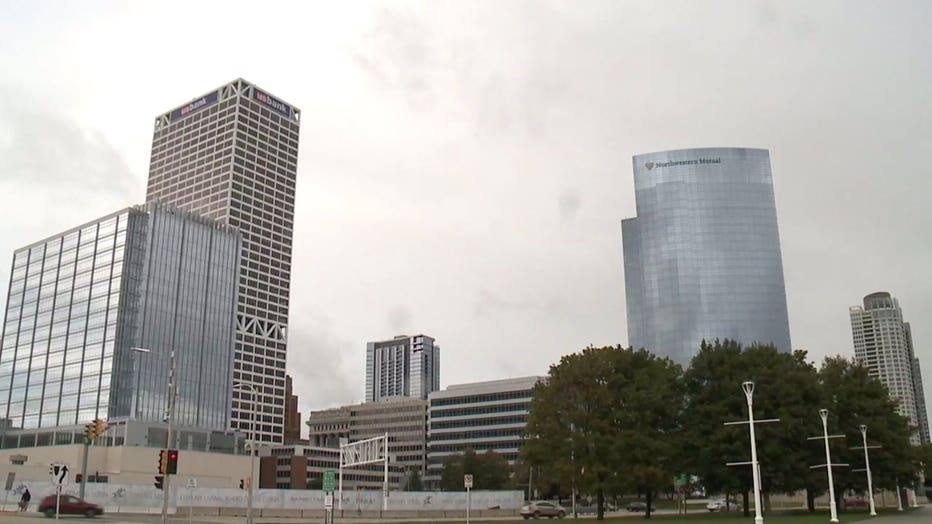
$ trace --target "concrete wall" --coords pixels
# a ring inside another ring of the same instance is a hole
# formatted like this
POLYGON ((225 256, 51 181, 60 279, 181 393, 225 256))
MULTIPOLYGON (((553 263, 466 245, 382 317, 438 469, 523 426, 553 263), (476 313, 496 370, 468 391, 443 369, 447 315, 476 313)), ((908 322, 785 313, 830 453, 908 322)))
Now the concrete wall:
MULTIPOLYGON (((382 512, 382 492, 343 492, 343 511, 345 515, 383 516, 393 515, 403 518, 407 516, 458 516, 465 512, 467 494, 451 492, 390 492, 388 500, 388 512, 382 512)), ((184 478, 173 477, 169 497, 170 511, 185 514, 189 511, 202 515, 243 515, 247 506, 246 491, 235 489, 207 488, 187 488, 184 478)), ((92 484, 86 484, 85 498, 104 507, 107 513, 122 512, 160 513, 164 493, 150 485, 92 484)), ((324 492, 315 490, 285 490, 263 489, 256 491, 253 507, 266 516, 315 516, 324 514, 324 492)), ((523 502, 523 493, 518 491, 488 492, 478 491, 471 494, 471 513, 475 515, 514 515, 523 502)), ((10 509, 16 504, 25 486, 29 486, 34 506, 44 497, 55 493, 55 487, 47 480, 32 482, 15 482, 12 490, 3 492, 0 502, 0 509, 10 509)), ((70 484, 63 487, 62 493, 78 495, 78 485, 70 484)))
MULTIPOLYGON (((159 449, 155 448, 122 446, 116 447, 91 446, 89 450, 87 474, 92 475, 96 473, 107 476, 109 483, 125 485, 152 485, 157 469, 159 449)), ((66 463, 73 474, 80 472, 84 447, 80 445, 66 445, 0 450, 0 482, 5 481, 10 472, 15 473, 15 483, 48 483, 50 463, 66 463), (10 461, 10 455, 25 455, 29 459, 22 465, 13 465, 10 461)), ((240 478, 249 477, 249 456, 179 450, 179 475, 184 483, 188 477, 196 477, 199 487, 238 488, 240 478)))

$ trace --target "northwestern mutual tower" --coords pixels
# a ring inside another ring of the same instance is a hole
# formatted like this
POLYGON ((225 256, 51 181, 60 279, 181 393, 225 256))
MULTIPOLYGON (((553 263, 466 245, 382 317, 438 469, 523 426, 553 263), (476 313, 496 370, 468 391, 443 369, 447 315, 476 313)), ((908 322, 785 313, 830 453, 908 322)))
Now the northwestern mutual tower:
POLYGON ((687 366, 703 340, 732 339, 747 345, 755 343, 772 344, 782 351, 791 351, 782 261, 769 156, 768 150, 736 148, 704 148, 667 151, 640 155, 633 157, 637 217, 622 221, 623 244, 629 344, 637 349, 642 347, 687 366))

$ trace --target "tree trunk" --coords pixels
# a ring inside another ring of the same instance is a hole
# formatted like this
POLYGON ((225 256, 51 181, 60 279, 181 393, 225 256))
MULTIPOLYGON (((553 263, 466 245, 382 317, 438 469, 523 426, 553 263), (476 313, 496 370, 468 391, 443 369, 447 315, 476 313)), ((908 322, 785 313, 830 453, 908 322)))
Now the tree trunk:
POLYGON ((815 512, 815 494, 811 487, 806 487, 806 500, 807 508, 808 512, 813 513, 815 512))
POLYGON ((746 517, 750 516, 749 495, 749 491, 744 491, 742 494, 742 503, 744 515, 746 517))
POLYGON ((653 499, 653 494, 651 490, 646 493, 646 503, 645 518, 650 520, 651 516, 651 512, 653 499))
POLYGON ((597 489, 597 520, 601 521, 604 520, 604 492, 601 484, 597 489))

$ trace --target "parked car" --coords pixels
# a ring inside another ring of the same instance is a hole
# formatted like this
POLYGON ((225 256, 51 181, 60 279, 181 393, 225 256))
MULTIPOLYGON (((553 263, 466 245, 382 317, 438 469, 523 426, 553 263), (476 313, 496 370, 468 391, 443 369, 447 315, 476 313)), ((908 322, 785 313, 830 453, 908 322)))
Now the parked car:
POLYGON ((647 505, 645 502, 637 501, 633 501, 626 505, 626 510, 630 512, 642 512, 647 510, 647 505))
POLYGON ((535 501, 526 503, 520 510, 520 515, 526 520, 532 517, 536 519, 542 517, 555 518, 564 518, 566 514, 565 508, 553 502, 545 501, 535 501))
POLYGON ((738 506, 737 506, 736 502, 733 501, 729 503, 724 499, 710 501, 706 506, 706 509, 711 512, 717 511, 721 511, 736 510, 738 506))
POLYGON ((865 499, 861 498, 850 497, 844 499, 844 503, 845 507, 869 507, 869 501, 865 499))
MULTIPOLYGON (((93 517, 103 514, 103 508, 99 505, 88 502, 75 496, 62 494, 58 503, 58 512, 62 515, 83 515, 87 517, 93 517)), ((48 517, 54 517, 56 514, 56 495, 50 495, 43 498, 39 504, 38 511, 48 517)))

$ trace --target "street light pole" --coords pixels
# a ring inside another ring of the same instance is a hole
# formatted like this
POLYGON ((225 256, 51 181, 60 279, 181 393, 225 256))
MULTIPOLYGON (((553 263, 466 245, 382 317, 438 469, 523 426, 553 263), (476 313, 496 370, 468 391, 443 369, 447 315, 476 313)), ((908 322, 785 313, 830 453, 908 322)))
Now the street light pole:
POLYGON ((256 448, 256 429, 257 393, 253 385, 246 383, 238 383, 233 385, 233 389, 248 389, 251 393, 252 402, 251 411, 251 419, 250 464, 249 487, 247 494, 247 515, 246 524, 253 524, 253 501, 254 477, 256 448))
POLYGON ((754 382, 747 381, 742 384, 742 388, 746 396, 749 416, 749 424, 751 455, 751 464, 754 487, 755 509, 755 524, 763 524, 763 519, 761 509, 760 482, 760 474, 758 464, 753 412, 753 402, 754 382))
POLYGON ((827 430, 827 425, 828 409, 820 409, 819 413, 822 421, 823 429, 825 453, 826 453, 826 466, 829 486, 830 506, 831 517, 830 522, 834 523, 838 523, 837 510, 833 480, 832 466, 829 443, 829 436, 827 430))
POLYGON ((872 486, 872 473, 870 467, 867 440, 866 436, 867 432, 867 426, 862 423, 859 427, 862 437, 865 460, 868 490, 869 497, 870 511, 870 516, 877 516, 872 486))
POLYGON ((753 404, 754 382, 750 381, 746 381, 742 383, 742 389, 745 394, 748 408, 748 421, 727 422, 723 425, 735 425, 748 424, 750 437, 751 462, 729 462, 725 464, 728 466, 739 466, 749 465, 752 469, 752 475, 754 487, 755 517, 755 524, 763 524, 761 497, 760 490, 761 490, 760 467, 757 455, 755 428, 755 424, 766 423, 779 422, 781 419, 767 419, 755 420, 753 413, 753 404))

